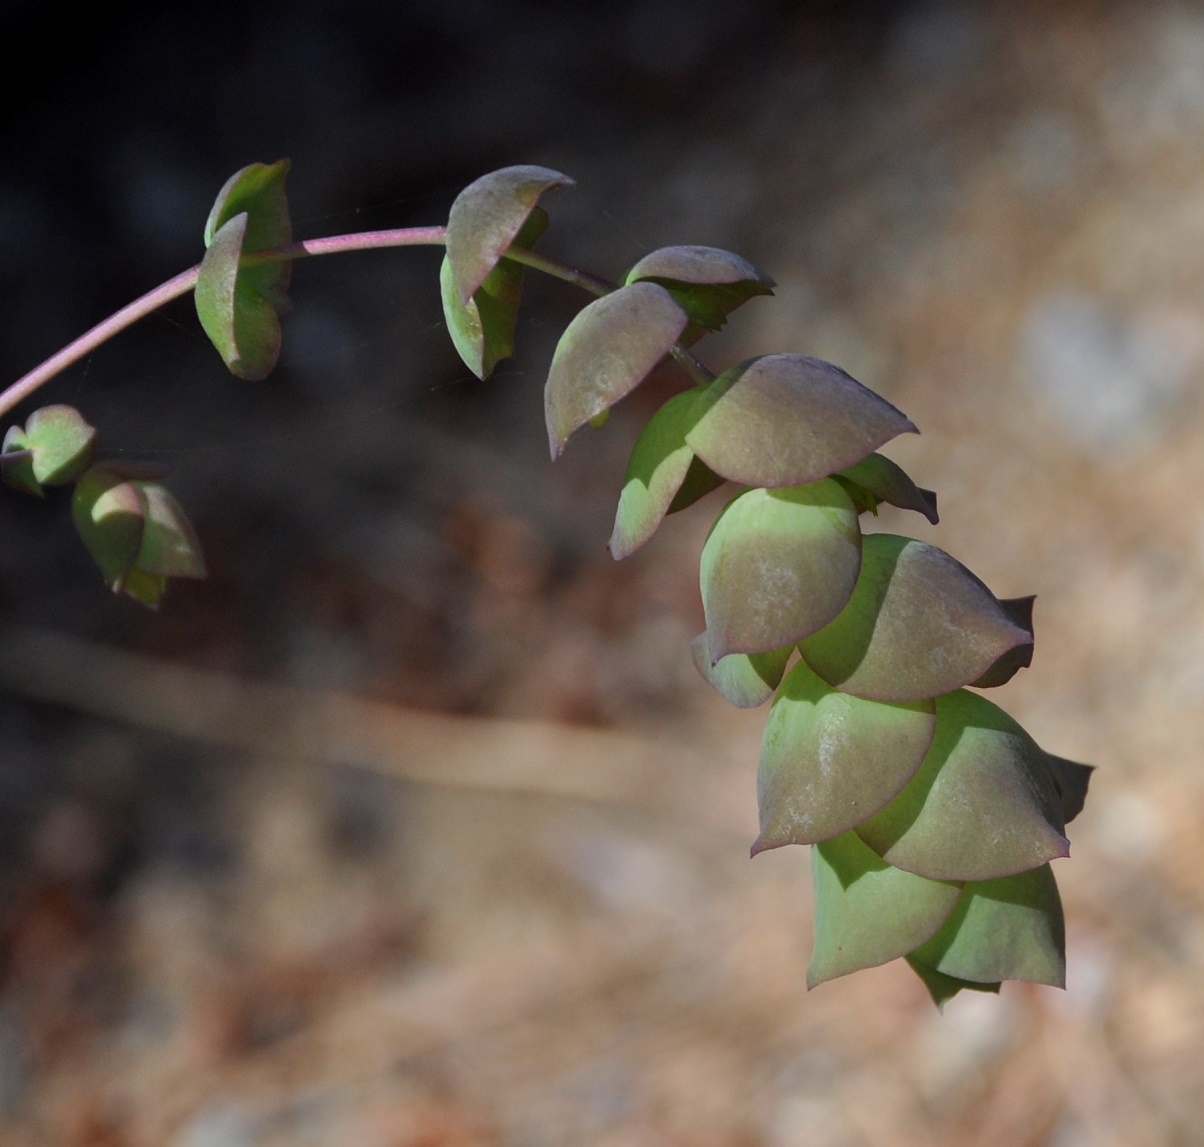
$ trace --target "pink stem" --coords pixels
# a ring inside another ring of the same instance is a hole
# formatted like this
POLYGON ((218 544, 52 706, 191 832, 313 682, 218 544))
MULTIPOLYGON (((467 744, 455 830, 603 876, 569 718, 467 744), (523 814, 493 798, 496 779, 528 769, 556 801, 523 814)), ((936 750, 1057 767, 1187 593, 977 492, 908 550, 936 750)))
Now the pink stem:
MULTIPOLYGON (((148 292, 102 321, 23 376, 0 393, 0 416, 5 415, 42 386, 116 335, 169 302, 186 294, 195 287, 200 269, 197 264, 148 292)), ((423 227, 352 234, 303 241, 248 256, 246 261, 275 261, 367 249, 413 245, 443 245, 446 233, 444 227, 423 227)))

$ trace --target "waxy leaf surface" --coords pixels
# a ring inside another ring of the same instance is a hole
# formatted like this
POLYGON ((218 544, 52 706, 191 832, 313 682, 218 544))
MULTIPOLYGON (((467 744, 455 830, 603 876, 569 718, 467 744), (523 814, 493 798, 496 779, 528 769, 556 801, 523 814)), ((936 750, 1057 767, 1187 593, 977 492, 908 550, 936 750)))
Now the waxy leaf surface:
POLYGON ((821 628, 844 607, 856 581, 860 562, 861 537, 854 508, 846 493, 835 481, 828 480, 784 489, 747 491, 730 502, 715 523, 701 554, 700 578, 709 649, 716 661, 732 653, 757 653, 789 645, 821 628))
MULTIPOLYGON (((450 260, 445 256, 439 269, 442 304, 449 333, 460 357, 478 378, 485 379, 490 375, 498 362, 514 355, 514 339, 523 286, 524 270, 522 265, 502 258, 493 268, 467 303, 462 302, 453 281, 450 260)), ((547 213, 537 206, 531 213, 512 246, 529 247, 547 227, 547 213)))
POLYGON ((937 500, 934 492, 918 487, 901 467, 883 455, 874 453, 852 466, 844 469, 836 477, 854 485, 865 491, 871 496, 875 513, 877 503, 885 502, 903 509, 913 510, 923 515, 933 525, 938 524, 937 500))
POLYGON ((625 476, 609 546, 610 554, 617 560, 628 556, 652 536, 677 496, 694 460, 694 454, 685 443, 685 433, 692 424, 692 414, 699 391, 691 390, 670 398, 649 420, 635 443, 625 476))
POLYGON ((801 644, 802 655, 824 681, 849 693, 878 700, 903 701, 937 696, 974 682, 1011 649, 1032 644, 1032 633, 1020 627, 980 580, 941 549, 912 539, 888 534, 866 535, 861 574, 848 605, 830 625, 801 644))
POLYGON ((742 256, 714 247, 686 245, 659 249, 642 258, 626 275, 625 284, 647 279, 665 286, 690 316, 690 324, 683 336, 683 342, 691 343, 707 331, 717 331, 723 327, 729 314, 752 296, 773 294, 774 281, 742 256))
POLYGON ((694 664, 704 679, 733 705, 742 708, 752 708, 760 705, 772 697, 781 680, 787 663, 795 648, 791 646, 755 654, 729 654, 716 662, 712 660, 706 632, 693 639, 690 647, 694 664))
POLYGON ((1058 987, 1065 987, 1064 924, 1061 902, 1049 864, 1005 878, 967 884, 955 908, 939 931, 911 954, 916 963, 961 980, 990 983, 1006 980, 1028 981, 1058 987))
POLYGON ((856 827, 861 838, 888 863, 931 879, 979 881, 1014 875, 1068 854, 1061 799, 1045 754, 1013 719, 982 696, 962 690, 936 699, 937 726, 933 743, 917 774, 885 808, 856 827))
POLYGON ((961 884, 931 881, 887 865, 851 831, 813 847, 811 861, 815 897, 814 946, 806 981, 809 987, 861 969, 877 966, 907 954, 937 933, 961 897, 961 884))
POLYGON ((798 354, 778 354, 749 359, 727 370, 705 389, 700 417, 686 441, 711 470, 732 481, 751 486, 780 487, 812 482, 850 467, 899 434, 917 431, 913 424, 891 404, 830 363, 798 354))
POLYGON ((574 184, 568 176, 544 167, 525 165, 505 168, 480 177, 459 193, 450 210, 446 239, 447 257, 450 263, 452 281, 462 304, 468 302, 519 235, 541 196, 549 190, 574 184))
POLYGON ((918 771, 932 743, 936 726, 934 701, 890 704, 861 699, 832 690, 801 661, 790 671, 778 690, 764 730, 757 785, 761 829, 753 853, 788 844, 812 844, 846 832, 886 806, 918 771))
POLYGON ((589 304, 574 318, 558 342, 545 389, 545 414, 552 457, 557 458, 573 433, 634 390, 672 348, 686 326, 687 316, 663 287, 643 282, 626 286, 589 304))

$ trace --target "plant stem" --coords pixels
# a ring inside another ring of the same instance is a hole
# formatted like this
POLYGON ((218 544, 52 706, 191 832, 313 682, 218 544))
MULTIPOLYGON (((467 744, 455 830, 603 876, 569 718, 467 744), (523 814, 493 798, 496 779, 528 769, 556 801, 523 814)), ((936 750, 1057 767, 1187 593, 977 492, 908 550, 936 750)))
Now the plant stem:
POLYGON ((698 385, 705 385, 715 380, 716 375, 688 350, 679 344, 672 348, 671 353, 676 362, 685 370, 698 385))
POLYGON ((554 277, 573 284, 598 297, 609 294, 617 289, 617 285, 605 279, 577 269, 525 248, 511 247, 506 251, 504 258, 525 265, 554 277))
POLYGON ((47 382, 117 334, 167 303, 187 293, 195 287, 200 267, 195 266, 165 282, 113 314, 67 345, 0 393, 0 416, 4 415, 47 382))
MULTIPOLYGON (((199 264, 166 281, 102 321, 0 392, 0 418, 45 384, 122 331, 195 288, 200 271, 199 264)), ((421 245, 442 246, 446 240, 446 227, 434 226, 356 233, 301 241, 245 255, 242 262, 250 265, 361 250, 421 245)), ((599 298, 616 290, 615 284, 526 249, 512 247, 504 257, 578 286, 599 298)), ((697 383, 709 381, 714 377, 689 351, 675 346, 673 356, 697 383)))

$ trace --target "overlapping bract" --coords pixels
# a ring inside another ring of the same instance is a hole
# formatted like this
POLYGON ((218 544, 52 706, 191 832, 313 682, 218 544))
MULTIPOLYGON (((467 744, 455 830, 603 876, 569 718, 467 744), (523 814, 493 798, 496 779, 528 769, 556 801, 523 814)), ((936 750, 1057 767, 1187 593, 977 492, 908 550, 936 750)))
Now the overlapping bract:
MULTIPOLYGON (((972 573, 937 546, 890 534, 862 535, 858 518, 885 502, 937 522, 937 498, 877 450, 916 427, 903 413, 835 365, 799 353, 752 357, 666 401, 637 439, 623 483, 609 547, 615 559, 631 555, 672 515, 730 481, 740 487, 721 511, 702 551, 700 581, 706 628, 691 647, 700 674, 735 705, 750 707, 770 702, 757 783, 761 825, 753 853, 790 844, 812 844, 816 932, 809 985, 905 956, 939 1004, 963 988, 995 992, 1005 978, 1060 985, 1064 975, 1062 914, 1050 863, 1069 852, 1064 827, 1083 806, 1090 768, 1046 753, 1003 711, 970 689, 1000 685, 1033 660, 1032 597, 1001 601, 972 573)), ((545 390, 545 421, 553 458, 586 423, 597 425, 671 354, 689 364, 685 347, 722 326, 737 306, 772 291, 773 280, 738 255, 714 247, 661 247, 637 262, 613 291, 585 275, 574 278, 599 294, 568 326, 554 354, 545 390)), ((556 269, 527 252, 547 225, 539 198, 573 180, 546 167, 520 166, 492 172, 463 190, 451 208, 440 287, 449 332, 463 361, 482 379, 513 353, 525 261, 556 269)), ((283 164, 246 167, 224 187, 210 219, 196 300, 203 324, 233 372, 252 379, 268 373, 279 351, 279 312, 287 304, 288 261, 254 254, 289 243, 283 164)), ((158 595, 164 577, 199 572, 199 555, 184 518, 159 486, 99 466, 84 475, 76 495, 77 523, 112 586, 148 600, 158 595)), ((11 481, 32 481, 38 449, 14 437, 5 471, 11 481)))
MULTIPOLYGON (((858 516, 888 503, 938 522, 936 498, 877 449, 915 427, 903 413, 832 364, 797 353, 753 357, 663 403, 637 438, 623 482, 609 548, 620 559, 646 543, 666 517, 729 481, 742 486, 721 510, 702 550, 700 580, 706 630, 691 645, 694 662, 705 679, 736 706, 753 707, 771 699, 757 781, 761 824, 753 853, 789 844, 813 844, 816 936, 809 985, 905 956, 939 1004, 964 988, 995 992, 1005 978, 1061 985, 1064 975, 1062 914, 1049 862, 1069 854, 1064 825, 1081 809, 1090 768, 1048 755, 1004 712, 968 687, 998 686, 1032 661, 1032 598, 1000 600, 971 572, 936 546, 891 534, 862 535, 858 516)), ((554 358, 544 398, 553 457, 578 429, 599 418, 643 381, 667 353, 721 327, 734 306, 773 288, 768 277, 732 253, 700 247, 661 248, 636 264, 616 291, 586 306, 565 332, 554 358)))

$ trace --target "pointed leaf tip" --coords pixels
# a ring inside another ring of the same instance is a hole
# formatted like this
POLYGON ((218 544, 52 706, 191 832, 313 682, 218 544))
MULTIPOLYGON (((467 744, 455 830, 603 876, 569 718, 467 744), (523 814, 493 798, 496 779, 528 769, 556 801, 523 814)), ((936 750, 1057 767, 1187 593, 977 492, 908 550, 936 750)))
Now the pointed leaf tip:
POLYGON ((446 246, 453 282, 461 303, 466 305, 516 238, 540 197, 549 190, 574 185, 570 177, 545 167, 520 165, 501 169, 478 178, 459 194, 451 207, 447 229, 446 246))
POLYGON ((849 483, 866 492, 870 507, 876 512, 877 503, 881 502, 921 513, 933 526, 939 523, 935 493, 918 487, 901 467, 883 455, 874 453, 852 466, 844 469, 835 476, 844 483, 849 483))
POLYGON ((712 470, 728 479, 749 486, 778 487, 810 483, 855 465, 897 434, 919 431, 899 410, 831 363, 798 354, 777 354, 748 359, 726 371, 707 387, 698 421, 687 437, 687 443, 712 470))
POLYGON ((558 458, 570 436, 596 416, 607 410, 640 384, 672 348, 685 327, 688 318, 665 289, 655 284, 642 282, 626 286, 589 304, 573 319, 557 344, 545 388, 545 413, 552 459, 558 458))

